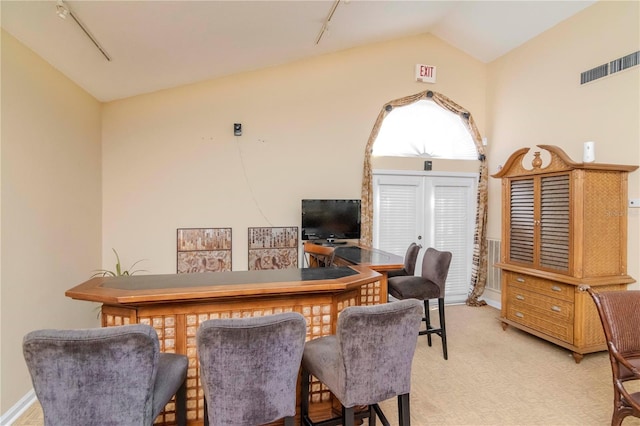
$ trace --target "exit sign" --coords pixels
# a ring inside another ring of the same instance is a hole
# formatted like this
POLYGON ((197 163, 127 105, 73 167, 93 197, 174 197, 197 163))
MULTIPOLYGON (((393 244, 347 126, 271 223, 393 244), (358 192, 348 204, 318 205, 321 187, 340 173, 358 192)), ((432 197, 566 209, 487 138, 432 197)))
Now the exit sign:
POLYGON ((428 83, 436 83, 436 67, 434 66, 421 64, 417 64, 415 71, 416 77, 416 81, 428 83))

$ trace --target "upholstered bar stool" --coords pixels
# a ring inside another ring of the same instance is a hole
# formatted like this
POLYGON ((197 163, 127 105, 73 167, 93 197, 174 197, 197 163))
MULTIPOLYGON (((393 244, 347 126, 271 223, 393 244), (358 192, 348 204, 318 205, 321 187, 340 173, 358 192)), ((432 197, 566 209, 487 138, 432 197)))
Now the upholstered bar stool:
POLYGON ((432 345, 431 334, 441 336, 444 360, 448 359, 444 300, 445 294, 445 286, 452 257, 452 253, 447 251, 440 251, 433 248, 427 248, 423 258, 421 276, 398 276, 388 280, 388 291, 390 295, 397 299, 413 298, 423 300, 425 313, 423 320, 426 325, 425 330, 420 331, 420 335, 427 334, 428 346, 432 345), (429 299, 437 299, 440 325, 435 328, 431 323, 429 305, 429 299))
POLYGON ((106 426, 151 426, 173 396, 176 395, 175 411, 176 418, 164 417, 170 421, 176 420, 179 425, 186 425, 185 389, 188 361, 186 356, 166 353, 160 353, 157 333, 151 326, 140 324, 113 327, 75 330, 37 330, 26 335, 23 340, 23 354, 32 379, 35 392, 43 410, 45 426, 106 426))
POLYGON ((389 423, 377 403, 397 395, 399 425, 410 425, 409 395, 411 382, 411 370, 422 314, 421 302, 417 300, 405 300, 380 305, 347 307, 339 314, 336 334, 315 339, 306 343, 302 362, 301 425, 315 425, 309 416, 310 375, 314 376, 328 388, 342 405, 342 416, 318 423, 324 426, 341 424, 347 426, 353 426, 356 418, 369 417, 369 425, 375 424, 376 414, 385 425, 389 423), (356 416, 356 407, 368 406, 368 411, 356 416))
POLYGON ((296 412, 296 386, 306 334, 306 320, 301 314, 293 312, 258 317, 207 320, 201 323, 196 336, 201 382, 205 396, 205 425, 260 425, 284 418, 285 426, 293 426, 296 412))
POLYGON ((391 270, 386 273, 389 279, 394 277, 401 276, 413 276, 415 272, 416 263, 419 252, 422 246, 412 242, 409 246, 404 257, 404 264, 402 269, 396 270, 391 270))

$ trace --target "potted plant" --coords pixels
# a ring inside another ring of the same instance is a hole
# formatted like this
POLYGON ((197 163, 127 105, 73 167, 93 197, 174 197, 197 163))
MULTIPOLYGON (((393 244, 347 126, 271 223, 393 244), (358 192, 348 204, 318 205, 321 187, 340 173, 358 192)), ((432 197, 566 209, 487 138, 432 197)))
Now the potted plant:
POLYGON ((126 270, 122 270, 120 261, 119 256, 116 250, 112 248, 113 251, 116 257, 116 263, 114 271, 104 269, 96 270, 91 277, 101 276, 105 277, 109 276, 113 277, 118 276, 126 276, 133 275, 139 272, 148 272, 145 270, 140 269, 138 270, 132 270, 136 265, 146 259, 142 259, 135 262, 126 270))

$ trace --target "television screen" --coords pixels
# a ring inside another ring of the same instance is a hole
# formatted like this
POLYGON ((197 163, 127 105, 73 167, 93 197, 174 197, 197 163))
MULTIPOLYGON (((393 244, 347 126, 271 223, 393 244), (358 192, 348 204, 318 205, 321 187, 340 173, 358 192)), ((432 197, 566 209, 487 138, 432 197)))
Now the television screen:
POLYGON ((302 199, 302 240, 329 239, 360 239, 361 209, 361 200, 332 200, 302 199))

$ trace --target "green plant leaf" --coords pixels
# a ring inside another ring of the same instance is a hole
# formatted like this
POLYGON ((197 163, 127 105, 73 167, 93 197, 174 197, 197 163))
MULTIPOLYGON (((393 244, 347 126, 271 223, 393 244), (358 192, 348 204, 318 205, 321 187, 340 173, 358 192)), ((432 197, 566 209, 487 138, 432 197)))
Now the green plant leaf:
POLYGON ((112 249, 116 256, 117 261, 116 264, 116 275, 120 276, 121 274, 122 276, 121 269, 121 268, 119 256, 116 250, 112 248, 112 249))
POLYGON ((109 276, 115 276, 115 274, 113 271, 105 270, 96 270, 91 276, 91 278, 99 276, 104 276, 102 277, 109 276))
POLYGON ((133 267, 139 263, 148 259, 141 259, 133 263, 130 268, 123 271, 121 265, 120 259, 118 253, 113 247, 112 250, 116 256, 116 260, 115 271, 107 270, 103 269, 95 270, 91 277, 101 276, 105 277, 128 276, 132 275, 138 272, 148 272, 147 270, 141 269, 137 270, 133 270, 133 267))

